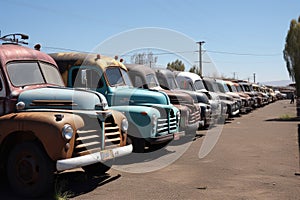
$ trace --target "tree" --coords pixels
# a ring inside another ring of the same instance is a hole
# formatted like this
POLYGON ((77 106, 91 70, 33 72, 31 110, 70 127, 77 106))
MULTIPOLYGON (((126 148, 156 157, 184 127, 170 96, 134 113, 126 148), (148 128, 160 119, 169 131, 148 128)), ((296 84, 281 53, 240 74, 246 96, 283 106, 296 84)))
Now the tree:
POLYGON ((179 71, 183 71, 185 70, 185 66, 183 62, 180 60, 176 59, 176 60, 172 62, 167 64, 167 69, 174 71, 174 70, 179 71))
POLYGON ((199 75, 200 76, 201 76, 200 69, 195 65, 191 68, 190 68, 189 72, 191 72, 199 75))
MULTIPOLYGON (((300 93, 300 15, 297 22, 294 18, 290 24, 290 28, 287 34, 286 39, 285 47, 283 53, 284 58, 286 62, 286 66, 289 74, 292 79, 296 84, 296 88, 297 96, 299 99, 300 93)), ((300 116, 300 103, 298 100, 297 103, 297 115, 300 116)))

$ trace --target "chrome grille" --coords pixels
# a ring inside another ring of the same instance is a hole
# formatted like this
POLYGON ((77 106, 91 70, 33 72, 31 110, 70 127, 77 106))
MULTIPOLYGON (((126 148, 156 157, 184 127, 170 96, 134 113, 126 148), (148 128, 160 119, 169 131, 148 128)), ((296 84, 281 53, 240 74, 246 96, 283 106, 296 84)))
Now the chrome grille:
POLYGON ((161 117, 158 119, 157 130, 157 135, 164 135, 175 132, 177 129, 176 119, 176 115, 173 110, 157 108, 160 112, 161 113, 161 117))
POLYGON ((101 151, 101 150, 114 148, 120 146, 121 138, 120 139, 121 134, 120 134, 118 125, 114 123, 113 117, 109 116, 104 122, 102 122, 96 118, 89 118, 85 120, 85 125, 82 129, 78 129, 75 138, 75 143, 73 156, 75 157, 84 155, 101 151), (102 137, 102 133, 104 133, 104 137, 102 137))
POLYGON ((200 121, 201 115, 200 117, 201 113, 199 108, 198 111, 195 106, 189 106, 190 110, 188 122, 189 124, 193 124, 199 121, 200 121))
POLYGON ((106 149, 108 149, 118 147, 120 146, 121 138, 120 139, 121 134, 119 130, 120 130, 117 124, 115 124, 112 116, 110 116, 105 122, 105 145, 106 149))

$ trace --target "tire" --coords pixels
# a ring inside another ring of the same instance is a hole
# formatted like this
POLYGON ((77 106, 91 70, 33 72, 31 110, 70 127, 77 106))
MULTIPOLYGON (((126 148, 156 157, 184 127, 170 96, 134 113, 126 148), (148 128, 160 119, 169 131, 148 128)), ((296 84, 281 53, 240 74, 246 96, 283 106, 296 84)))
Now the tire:
POLYGON ((53 189, 54 163, 50 159, 43 149, 38 143, 32 142, 24 142, 15 146, 9 154, 7 162, 6 169, 8 177, 8 181, 12 189, 19 194, 26 197, 38 197, 42 196, 46 194, 53 189))
POLYGON ((90 174, 91 175, 102 175, 104 174, 111 168, 113 160, 109 160, 104 163, 97 163, 90 165, 82 167, 86 173, 90 174))
POLYGON ((128 133, 130 133, 130 135, 127 135, 127 142, 128 144, 132 144, 133 148, 133 152, 136 153, 144 153, 145 151, 146 142, 144 138, 142 136, 142 134, 141 134, 136 126, 132 124, 130 124, 130 130, 129 128, 128 133))
POLYGON ((144 153, 145 151, 145 147, 146 143, 144 138, 131 137, 130 139, 131 139, 133 147, 133 152, 136 153, 144 153))

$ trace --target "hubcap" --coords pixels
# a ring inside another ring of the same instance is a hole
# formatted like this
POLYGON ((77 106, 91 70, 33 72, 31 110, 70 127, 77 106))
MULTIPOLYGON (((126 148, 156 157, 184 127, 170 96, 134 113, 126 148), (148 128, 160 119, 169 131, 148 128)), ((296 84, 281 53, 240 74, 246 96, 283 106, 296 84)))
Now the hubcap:
POLYGON ((39 170, 39 168, 36 163, 34 158, 30 156, 25 156, 27 157, 24 157, 20 160, 19 161, 17 165, 17 177, 25 184, 30 184, 35 182, 38 176, 39 170))

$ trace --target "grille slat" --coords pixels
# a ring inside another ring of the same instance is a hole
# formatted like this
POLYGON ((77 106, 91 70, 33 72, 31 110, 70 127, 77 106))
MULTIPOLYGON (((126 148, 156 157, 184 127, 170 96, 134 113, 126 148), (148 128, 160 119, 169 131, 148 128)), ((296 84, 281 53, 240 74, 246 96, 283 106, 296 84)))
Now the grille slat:
POLYGON ((75 142, 74 153, 73 157, 84 155, 101 151, 103 146, 105 149, 109 149, 119 147, 121 142, 121 134, 118 125, 114 123, 113 115, 106 118, 105 122, 102 122, 96 118, 92 118, 84 115, 85 119, 86 125, 83 129, 77 130, 75 142), (103 128, 104 128, 105 137, 103 142, 102 136, 103 128))
POLYGON ((88 143, 84 143, 79 145, 78 144, 76 148, 81 148, 91 146, 100 144, 100 142, 90 142, 88 143))
POLYGON ((120 138, 114 138, 112 139, 107 139, 104 141, 108 142, 111 142, 120 141, 120 138))

